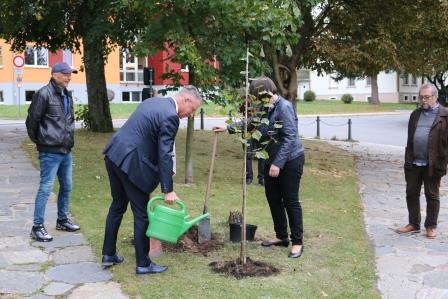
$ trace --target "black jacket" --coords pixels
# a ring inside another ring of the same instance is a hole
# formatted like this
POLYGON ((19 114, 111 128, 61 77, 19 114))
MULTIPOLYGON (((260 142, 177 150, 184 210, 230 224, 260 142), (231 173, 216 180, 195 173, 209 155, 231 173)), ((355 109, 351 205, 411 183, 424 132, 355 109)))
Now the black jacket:
MULTIPOLYGON (((269 125, 265 124, 259 125, 256 129, 260 132, 262 136, 260 140, 261 143, 270 140, 266 148, 269 158, 267 161, 267 165, 273 164, 280 168, 283 168, 286 162, 290 161, 300 156, 304 155, 304 147, 300 140, 297 125, 298 120, 291 102, 279 96, 278 99, 274 104, 273 108, 268 109, 265 116, 269 121, 269 125)), ((243 123, 235 123, 227 127, 230 134, 235 132, 235 127, 241 127, 243 123)), ((249 132, 255 128, 249 119, 248 128, 249 132)))
POLYGON ((28 135, 33 142, 37 145, 37 150, 41 152, 57 153, 61 153, 65 154, 70 152, 74 144, 74 115, 72 98, 69 92, 65 89, 58 87, 54 81, 50 80, 48 84, 37 91, 34 95, 28 111, 28 115, 26 120, 26 124, 28 135), (69 113, 65 116, 62 91, 69 96, 69 113))

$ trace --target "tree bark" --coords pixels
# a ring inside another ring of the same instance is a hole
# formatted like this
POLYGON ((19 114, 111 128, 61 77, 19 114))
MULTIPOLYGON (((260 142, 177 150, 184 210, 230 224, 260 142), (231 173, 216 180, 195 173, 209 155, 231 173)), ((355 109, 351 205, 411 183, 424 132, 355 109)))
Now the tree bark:
POLYGON ((105 70, 103 54, 101 51, 101 42, 85 36, 83 39, 83 47, 84 55, 83 60, 85 68, 88 99, 90 129, 94 132, 113 132, 113 126, 110 111, 109 102, 107 96, 107 92, 105 76, 105 70))
POLYGON ((376 105, 380 104, 379 97, 378 88, 378 84, 377 77, 378 79, 378 74, 375 74, 371 76, 371 99, 370 104, 372 104, 376 105))
POLYGON ((189 184, 194 182, 193 174, 193 170, 192 149, 193 140, 194 126, 194 116, 188 118, 187 132, 186 141, 185 164, 185 184, 189 184))

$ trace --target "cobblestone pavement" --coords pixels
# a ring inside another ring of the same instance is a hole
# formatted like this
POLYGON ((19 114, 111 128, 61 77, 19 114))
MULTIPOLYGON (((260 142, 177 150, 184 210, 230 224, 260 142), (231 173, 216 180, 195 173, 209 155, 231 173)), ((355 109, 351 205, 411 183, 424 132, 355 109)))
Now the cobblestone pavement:
MULTIPOLYGON (((421 233, 412 235, 399 235, 393 231, 399 227, 407 224, 407 211, 405 197, 405 182, 403 170, 404 147, 388 146, 364 143, 334 142, 340 147, 350 151, 357 156, 357 167, 359 178, 359 188, 364 210, 364 220, 367 234, 374 247, 377 276, 377 286, 383 298, 398 299, 418 298, 439 299, 448 299, 448 180, 445 176, 441 184, 441 204, 438 227, 438 235, 436 239, 425 238, 423 224, 421 233)), ((421 199, 422 215, 423 222, 426 214, 426 202, 422 191, 421 199)))
POLYGON ((0 298, 78 298, 82 299, 99 298, 114 299, 127 298, 122 292, 119 284, 111 281, 112 275, 108 270, 104 270, 95 258, 90 247, 81 232, 74 233, 57 231, 55 227, 56 219, 56 204, 54 194, 47 204, 45 220, 46 228, 55 239, 51 242, 46 243, 34 242, 29 236, 34 208, 34 200, 39 181, 39 173, 32 165, 26 154, 21 148, 21 144, 26 134, 25 129, 15 129, 0 125, 0 298))

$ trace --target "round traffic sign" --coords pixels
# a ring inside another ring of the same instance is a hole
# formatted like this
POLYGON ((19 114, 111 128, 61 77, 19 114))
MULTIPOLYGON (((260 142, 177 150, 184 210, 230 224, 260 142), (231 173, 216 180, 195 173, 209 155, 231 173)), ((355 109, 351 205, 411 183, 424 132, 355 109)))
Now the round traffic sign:
POLYGON ((13 63, 16 68, 20 68, 24 66, 25 62, 24 57, 19 55, 15 55, 13 59, 13 63))

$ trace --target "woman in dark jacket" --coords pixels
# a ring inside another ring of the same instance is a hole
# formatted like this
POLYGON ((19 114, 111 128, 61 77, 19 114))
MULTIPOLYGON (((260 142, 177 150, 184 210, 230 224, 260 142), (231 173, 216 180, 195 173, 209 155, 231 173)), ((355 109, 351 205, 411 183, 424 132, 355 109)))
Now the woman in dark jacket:
MULTIPOLYGON (((276 86, 270 78, 260 77, 252 81, 249 88, 250 94, 260 100, 267 97, 269 101, 264 115, 269 121, 269 125, 262 124, 256 128, 262 135, 261 141, 272 140, 267 144, 266 150, 269 156, 264 169, 265 176, 265 193, 269 204, 274 226, 276 237, 262 242, 262 246, 282 246, 287 247, 289 243, 287 227, 288 221, 291 232, 290 236, 292 245, 288 258, 299 258, 303 252, 303 228, 302 211, 299 199, 299 189, 304 163, 304 147, 300 141, 297 126, 297 117, 291 103, 277 94, 276 86)), ((227 130, 232 134, 234 130, 234 124, 227 127, 214 127, 214 132, 221 132, 227 130)), ((250 121, 247 127, 251 127, 250 121)))

